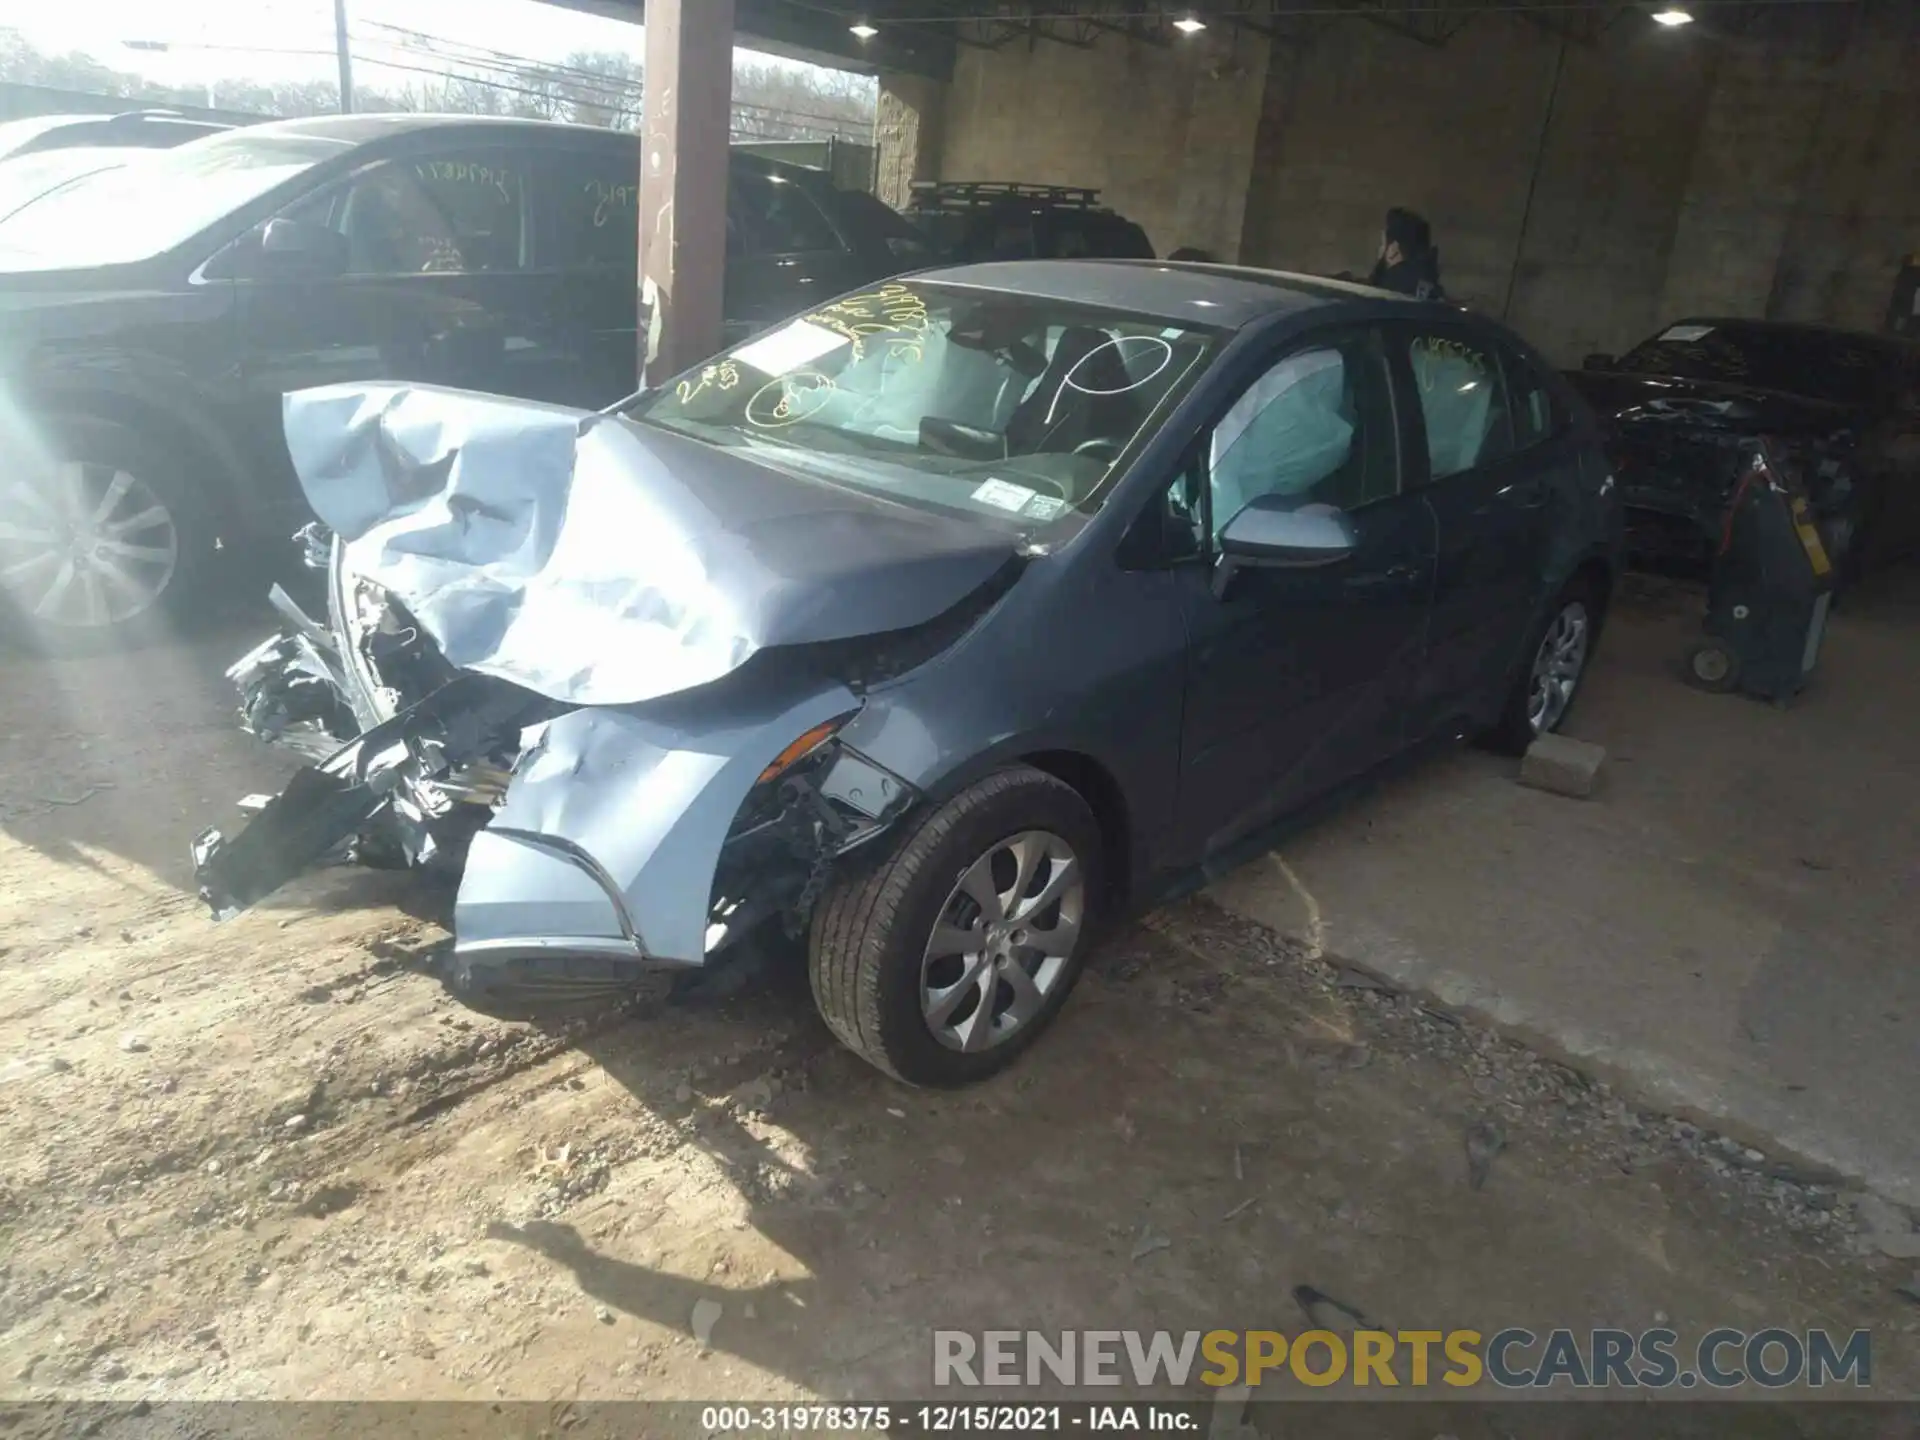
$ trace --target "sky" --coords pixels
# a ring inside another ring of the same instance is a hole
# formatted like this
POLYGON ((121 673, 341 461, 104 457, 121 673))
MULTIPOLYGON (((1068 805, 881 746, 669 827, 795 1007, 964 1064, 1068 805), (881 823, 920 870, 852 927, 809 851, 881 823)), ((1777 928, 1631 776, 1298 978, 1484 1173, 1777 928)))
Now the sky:
MULTIPOLYGON (((46 0, 0 0, 0 26, 19 30, 37 49, 58 54, 77 50, 117 69, 138 72, 167 85, 199 85, 233 75, 265 82, 332 79, 335 75, 333 0, 46 0), (127 41, 163 42, 165 52, 127 48, 127 41)), ((417 65, 419 56, 401 57, 395 48, 419 44, 382 27, 390 26, 544 61, 557 61, 576 51, 640 51, 643 31, 639 25, 529 0, 348 0, 349 32, 357 51, 356 77, 376 86, 386 79, 372 62, 382 53, 417 65)), ((799 64, 767 57, 775 65, 799 64)))

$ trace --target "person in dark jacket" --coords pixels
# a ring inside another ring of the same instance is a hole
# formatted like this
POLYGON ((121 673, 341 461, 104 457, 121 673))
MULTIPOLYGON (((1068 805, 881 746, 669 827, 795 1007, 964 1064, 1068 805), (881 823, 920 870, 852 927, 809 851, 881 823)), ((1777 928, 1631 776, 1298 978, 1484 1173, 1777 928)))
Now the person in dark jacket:
POLYGON ((1431 229, 1426 219, 1412 210, 1396 207, 1387 211, 1380 253, 1367 282, 1371 285, 1422 299, 1445 299, 1440 279, 1438 249, 1432 242, 1431 229))

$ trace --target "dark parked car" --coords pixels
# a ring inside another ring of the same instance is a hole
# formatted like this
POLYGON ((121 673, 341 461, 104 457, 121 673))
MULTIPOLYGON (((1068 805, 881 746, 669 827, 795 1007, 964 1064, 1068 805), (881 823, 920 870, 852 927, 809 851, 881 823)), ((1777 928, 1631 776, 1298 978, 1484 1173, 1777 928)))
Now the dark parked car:
POLYGON ((341 385, 290 396, 286 433, 309 499, 334 536, 329 625, 306 619, 235 666, 251 728, 319 759, 232 840, 210 831, 194 844, 200 886, 217 915, 237 913, 346 840, 371 857, 464 864, 456 912, 455 988, 484 1004, 631 991, 648 969, 693 972, 777 915, 810 934, 813 991, 835 1033, 874 1064, 912 1082, 955 1083, 993 1072, 1031 1039, 1067 998, 1095 922, 1231 855, 1270 823, 1425 740, 1481 732, 1514 749, 1562 722, 1592 653, 1614 582, 1618 508, 1593 422, 1552 369, 1505 330, 1461 311, 1267 271, 1113 262, 1025 262, 932 271, 828 303, 705 364, 615 415, 438 390, 341 385))
POLYGON ((189 119, 173 112, 148 110, 109 114, 75 114, 34 116, 0 124, 0 160, 62 149, 93 147, 166 149, 233 128, 226 123, 189 119))
MULTIPOLYGON (((593 408, 635 388, 638 139, 625 133, 524 121, 407 115, 332 117, 270 123, 215 135, 61 187, 0 222, 0 451, 12 489, 0 492, 0 583, 14 620, 59 643, 128 629, 189 601, 219 539, 232 546, 260 533, 281 540, 306 514, 280 432, 283 391, 332 381, 385 379, 448 384, 593 408)), ((882 233, 819 173, 738 154, 731 164, 726 309, 739 335, 906 265, 882 233)))
POLYGON ((1093 189, 1000 182, 926 182, 914 182, 906 214, 927 236, 942 259, 954 263, 1016 260, 1097 258, 1152 259, 1156 253, 1143 228, 1099 203, 1099 192, 1093 189))
POLYGON ((1621 357, 1589 356, 1585 370, 1570 377, 1606 421, 1635 551, 1664 560, 1699 560, 1719 545, 1729 499, 1740 478, 1744 440, 1772 437, 1800 471, 1842 575, 1855 576, 1920 544, 1920 345, 1890 337, 1781 322, 1704 318, 1676 322, 1621 357))

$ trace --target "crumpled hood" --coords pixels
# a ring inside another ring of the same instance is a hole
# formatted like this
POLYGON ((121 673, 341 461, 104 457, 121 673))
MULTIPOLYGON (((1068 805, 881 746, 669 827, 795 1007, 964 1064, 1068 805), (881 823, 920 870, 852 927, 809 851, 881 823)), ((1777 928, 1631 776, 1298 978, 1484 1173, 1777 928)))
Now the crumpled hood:
POLYGON ((623 418, 441 388, 378 384, 328 386, 287 395, 285 429, 293 464, 313 511, 345 544, 345 567, 399 599, 454 666, 493 675, 555 700, 584 705, 634 704, 717 680, 769 647, 841 640, 918 626, 954 607, 1012 560, 1017 537, 978 523, 936 516, 781 471, 623 418))

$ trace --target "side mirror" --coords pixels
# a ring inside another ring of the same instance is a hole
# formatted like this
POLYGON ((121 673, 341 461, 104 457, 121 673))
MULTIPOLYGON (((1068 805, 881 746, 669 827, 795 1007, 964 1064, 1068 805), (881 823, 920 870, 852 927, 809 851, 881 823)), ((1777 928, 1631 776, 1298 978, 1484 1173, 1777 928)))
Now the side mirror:
POLYGON ((1222 596, 1234 573, 1242 567, 1312 568, 1338 563, 1350 557, 1358 542, 1351 523, 1344 513, 1327 506, 1292 507, 1285 497, 1263 496, 1249 503, 1227 525, 1219 536, 1220 561, 1215 571, 1214 591, 1222 596))
POLYGON ((268 220, 260 229, 255 269, 263 275, 326 277, 343 275, 349 267, 349 243, 345 236, 325 226, 282 216, 268 220))
POLYGON ((1609 354, 1596 352, 1586 355, 1583 361, 1583 369, 1589 371, 1611 371, 1617 363, 1617 357, 1609 354))

